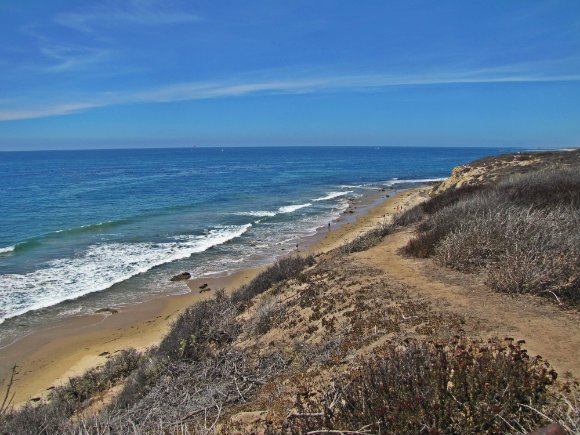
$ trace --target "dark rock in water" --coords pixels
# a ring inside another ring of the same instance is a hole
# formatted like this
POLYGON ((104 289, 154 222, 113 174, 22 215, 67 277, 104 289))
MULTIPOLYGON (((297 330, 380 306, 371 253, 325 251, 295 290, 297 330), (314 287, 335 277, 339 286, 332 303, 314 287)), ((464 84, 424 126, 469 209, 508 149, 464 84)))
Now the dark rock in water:
POLYGON ((199 289, 204 289, 208 287, 208 285, 209 284, 206 283, 202 284, 200 287, 199 285, 199 289))
POLYGON ((107 308, 102 308, 95 311, 95 313, 102 313, 107 314, 105 313, 114 314, 118 313, 118 310, 112 308, 106 307, 107 308))
POLYGON ((187 280, 191 278, 191 274, 188 272, 184 272, 182 273, 177 275, 171 278, 170 281, 178 281, 187 280))

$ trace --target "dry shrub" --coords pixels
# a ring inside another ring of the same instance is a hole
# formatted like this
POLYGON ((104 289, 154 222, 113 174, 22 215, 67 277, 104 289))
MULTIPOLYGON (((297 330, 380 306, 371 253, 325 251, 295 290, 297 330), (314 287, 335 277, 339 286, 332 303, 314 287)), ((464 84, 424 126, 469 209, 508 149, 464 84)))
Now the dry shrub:
POLYGON ((191 306, 179 316, 157 348, 153 348, 146 356, 138 368, 127 380, 125 386, 116 399, 115 406, 121 409, 129 408, 140 402, 145 397, 161 382, 170 365, 184 360, 189 364, 211 358, 218 350, 231 344, 237 337, 240 331, 240 325, 236 320, 237 308, 223 290, 219 290, 213 298, 198 303, 191 306))
POLYGON ((475 194, 488 190, 491 186, 480 184, 464 186, 454 189, 449 189, 423 203, 422 206, 424 212, 429 215, 433 215, 439 211, 467 198, 471 197, 475 194))
POLYGON ((272 326, 274 319, 283 317, 284 311, 284 307, 280 302, 279 296, 268 296, 261 300, 256 307, 252 317, 250 320, 249 329, 251 334, 255 336, 263 335, 269 331, 272 326))
POLYGON ((571 434, 580 434, 580 387, 579 383, 575 381, 564 386, 564 391, 555 394, 554 400, 547 406, 542 409, 532 409, 538 414, 547 418, 550 422, 559 424, 563 427, 571 434))
POLYGON ((156 356, 168 358, 174 360, 184 359, 191 360, 199 360, 212 351, 215 346, 221 346, 232 342, 238 336, 240 325, 234 320, 238 310, 236 306, 223 290, 217 291, 215 297, 193 305, 180 315, 173 325, 170 331, 164 338, 157 349, 156 356))
POLYGON ((124 407, 115 402, 106 410, 85 423, 102 430, 93 433, 107 433, 111 428, 113 433, 172 433, 178 427, 185 428, 196 434, 206 434, 213 433, 217 423, 227 407, 250 399, 256 390, 273 374, 285 367, 286 361, 281 355, 275 353, 263 358, 253 358, 242 350, 227 346, 196 362, 186 361, 165 361, 161 369, 159 380, 139 399, 124 407))
POLYGON ((393 225, 397 227, 405 227, 416 223, 422 220, 425 215, 425 212, 423 206, 423 202, 417 205, 393 216, 393 225))
POLYGON ((131 374, 138 366, 141 360, 142 355, 134 349, 129 349, 121 350, 112 357, 102 366, 88 370, 85 374, 69 379, 68 383, 61 387, 57 387, 50 393, 49 398, 52 401, 63 398, 81 403, 88 399, 97 392, 105 391, 131 374))
POLYGON ((294 368, 305 369, 312 367, 314 365, 325 365, 334 358, 341 354, 344 350, 342 346, 345 341, 345 335, 338 334, 325 339, 318 343, 312 343, 301 341, 295 341, 292 353, 292 356, 294 368))
POLYGON ((282 429, 271 428, 269 433, 305 433, 311 431, 323 433, 328 430, 368 433, 427 434, 458 434, 505 433, 513 430, 509 422, 532 427, 546 421, 543 417, 526 406, 544 410, 549 397, 547 390, 558 375, 540 358, 532 358, 517 344, 495 340, 485 343, 475 341, 459 340, 446 345, 412 341, 404 346, 390 348, 381 355, 369 361, 363 361, 347 375, 334 380, 333 385, 321 396, 311 391, 304 391, 297 397, 297 412, 290 417, 282 429))
POLYGON ((420 232, 406 244, 401 250, 402 254, 418 258, 427 258, 432 256, 435 251, 435 248, 440 239, 436 233, 428 232, 420 232))
POLYGON ((253 297, 266 291, 276 284, 282 281, 293 278, 297 278, 300 273, 306 268, 311 266, 315 263, 314 256, 310 255, 308 256, 292 256, 286 257, 278 261, 273 265, 257 276, 249 283, 242 286, 232 294, 232 302, 241 307, 250 301, 253 297))
POLYGON ((369 249, 377 245, 388 235, 394 231, 394 226, 386 223, 381 223, 374 228, 358 236, 350 242, 346 243, 340 247, 340 252, 344 254, 348 254, 356 252, 361 252, 369 249))
POLYGON ((46 434, 65 433, 70 425, 69 419, 79 410, 86 406, 88 401, 97 393, 103 392, 124 379, 138 367, 142 356, 135 349, 128 349, 119 352, 111 358, 102 366, 88 370, 84 375, 69 379, 67 383, 52 390, 48 401, 35 404, 29 402, 19 409, 8 412, 0 419, 0 432, 10 434, 46 434))
POLYGON ((580 171, 576 168, 561 168, 553 167, 517 176, 513 176, 506 180, 498 183, 497 188, 507 199, 510 203, 526 207, 541 208, 547 208, 568 205, 576 208, 580 207, 580 171))
POLYGON ((450 189, 430 199, 400 213, 396 214, 393 218, 393 225, 397 227, 405 227, 421 221, 426 217, 434 214, 444 209, 468 198, 471 198, 474 194, 490 190, 490 185, 471 185, 454 189, 450 189))
POLYGON ((424 204, 424 209, 437 212, 418 224, 416 236, 402 249, 402 253, 420 258, 435 257, 437 261, 448 267, 465 272, 486 271, 488 285, 501 292, 542 294, 558 300, 562 298, 575 303, 580 302, 580 172, 567 169, 556 170, 552 169, 533 172, 508 179, 486 189, 464 188, 446 192, 424 204))
POLYGON ((553 209, 540 209, 532 210, 519 207, 507 207, 483 213, 461 222, 436 248, 435 258, 444 265, 461 271, 471 271, 485 268, 489 285, 496 290, 512 293, 527 293, 560 295, 571 300, 580 301, 580 212, 573 208, 560 206, 553 209))
POLYGON ((420 223, 417 228, 417 235, 412 239, 408 243, 402 250, 404 254, 420 258, 427 258, 434 254, 439 243, 464 222, 467 222, 491 209, 494 209, 502 203, 501 199, 496 194, 489 192, 464 199, 442 209, 428 219, 420 223))

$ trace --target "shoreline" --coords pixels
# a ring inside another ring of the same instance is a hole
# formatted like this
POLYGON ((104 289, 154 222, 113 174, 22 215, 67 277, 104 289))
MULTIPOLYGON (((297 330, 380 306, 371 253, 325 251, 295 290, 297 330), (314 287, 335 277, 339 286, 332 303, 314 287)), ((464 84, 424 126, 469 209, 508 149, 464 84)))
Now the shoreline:
MULTIPOLYGON (((163 337, 178 314, 194 303, 211 297, 216 289, 223 288, 230 291, 249 281, 267 266, 244 269, 225 276, 195 278, 184 282, 191 291, 187 294, 162 296, 143 302, 127 306, 115 314, 92 314, 64 319, 55 326, 32 333, 4 347, 0 359, 0 381, 9 376, 11 367, 16 364, 18 368, 13 387, 15 405, 19 405, 32 398, 45 396, 50 388, 105 362, 107 357, 120 350, 131 347, 140 350, 156 345, 163 337), (212 291, 199 293, 199 285, 207 284, 212 291)), ((366 196, 356 207, 350 208, 334 220, 330 232, 323 228, 301 241, 297 251, 303 254, 320 253, 329 251, 373 227, 396 212, 397 206, 407 207, 427 196, 429 185, 401 190, 377 191, 366 196)), ((293 253, 286 250, 286 255, 293 253)))

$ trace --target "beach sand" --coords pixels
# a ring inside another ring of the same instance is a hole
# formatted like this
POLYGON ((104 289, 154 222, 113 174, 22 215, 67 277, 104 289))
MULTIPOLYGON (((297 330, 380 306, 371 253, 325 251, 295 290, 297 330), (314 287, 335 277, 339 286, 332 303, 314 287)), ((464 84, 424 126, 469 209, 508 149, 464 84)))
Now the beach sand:
MULTIPOLYGON (((187 307, 196 302, 212 296, 215 290, 223 288, 230 291, 251 280, 262 269, 245 269, 226 277, 193 279, 183 283, 192 290, 184 295, 160 297, 149 301, 125 307, 114 314, 95 314, 64 319, 57 326, 33 333, 0 350, 0 381, 9 377, 12 365, 18 366, 13 388, 14 404, 18 405, 31 398, 46 396, 50 387, 63 383, 70 377, 80 375, 88 369, 104 363, 109 356, 122 349, 131 347, 140 350, 156 345, 167 332, 173 320, 187 307), (200 293, 199 287, 207 283, 211 291, 200 293)), ((354 206, 333 223, 329 232, 325 227, 316 235, 301 242, 298 249, 301 253, 316 253, 330 251, 392 216, 399 207, 407 208, 426 198, 431 187, 421 187, 403 191, 394 196, 392 191, 377 193, 368 197, 367 201, 354 206)))

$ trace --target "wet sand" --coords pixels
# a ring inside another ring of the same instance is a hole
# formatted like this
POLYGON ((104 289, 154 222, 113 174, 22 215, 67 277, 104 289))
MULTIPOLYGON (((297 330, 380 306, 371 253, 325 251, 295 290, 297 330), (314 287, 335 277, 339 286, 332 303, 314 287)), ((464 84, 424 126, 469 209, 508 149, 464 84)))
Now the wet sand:
MULTIPOLYGON (((7 379, 14 364, 18 366, 13 388, 15 404, 20 404, 29 399, 46 395, 51 387, 66 381, 70 377, 82 374, 86 370, 104 363, 109 356, 119 350, 131 347, 142 350, 157 344, 166 333, 175 317, 191 304, 209 297, 218 289, 230 291, 251 280, 262 269, 245 269, 226 277, 192 279, 182 283, 192 290, 186 294, 160 297, 149 301, 124 307, 115 314, 94 314, 63 319, 57 326, 35 332, 5 347, 0 350, 0 380, 7 379), (199 287, 206 283, 211 290, 200 293, 199 287)), ((402 191, 394 197, 392 191, 376 192, 350 208, 336 221, 331 224, 330 232, 324 227, 316 235, 299 242, 298 251, 302 253, 317 253, 334 249, 384 220, 388 220, 396 211, 398 206, 405 208, 426 197, 430 187, 424 187, 402 191)))

